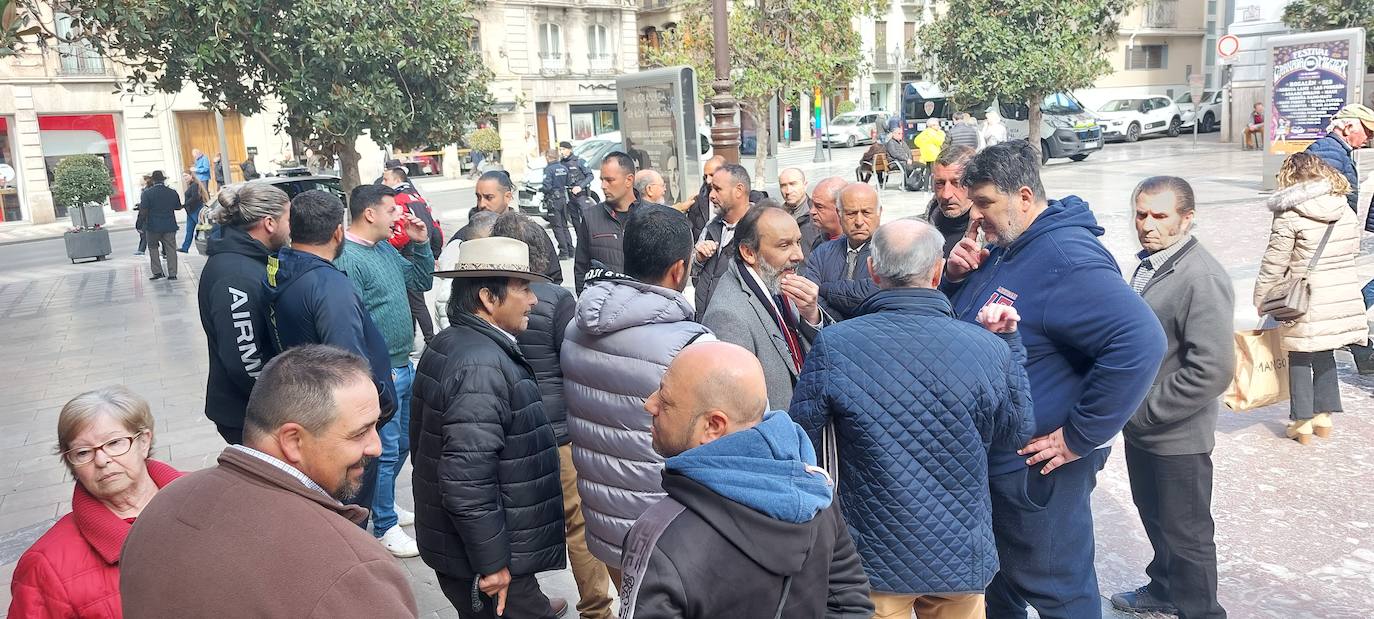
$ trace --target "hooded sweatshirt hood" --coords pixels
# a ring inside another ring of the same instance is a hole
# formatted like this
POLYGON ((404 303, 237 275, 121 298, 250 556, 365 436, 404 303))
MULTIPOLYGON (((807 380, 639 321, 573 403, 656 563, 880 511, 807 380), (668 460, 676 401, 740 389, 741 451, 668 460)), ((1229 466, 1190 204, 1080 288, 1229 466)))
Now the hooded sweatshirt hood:
POLYGON ((775 519, 791 523, 806 523, 831 504, 833 485, 824 470, 817 467, 814 447, 805 432, 783 411, 766 412, 762 422, 750 429, 737 432, 667 459, 664 468, 698 482, 717 494, 775 519))
POLYGON ((691 302, 680 292, 667 288, 643 283, 623 275, 611 274, 595 279, 595 274, 589 271, 587 285, 578 302, 576 320, 579 328, 588 334, 605 335, 638 326, 653 324, 673 323, 693 320, 694 312, 691 302))
POLYGON ((207 239, 207 255, 212 256, 223 253, 230 253, 243 255, 265 264, 270 254, 269 250, 259 241, 251 236, 245 231, 234 226, 218 225, 213 228, 207 239))
POLYGON ((1338 221, 1349 206, 1346 197, 1332 193, 1330 182, 1325 180, 1319 180, 1300 183, 1277 191, 1267 201, 1268 208, 1277 215, 1289 209, 1304 217, 1326 223, 1338 221))
POLYGON ((1077 196, 1071 195, 1058 200, 1050 200, 1046 208, 1007 250, 1006 256, 1009 260, 1021 249, 1043 234, 1066 227, 1083 227, 1099 238, 1106 232, 1097 222, 1088 204, 1077 196))

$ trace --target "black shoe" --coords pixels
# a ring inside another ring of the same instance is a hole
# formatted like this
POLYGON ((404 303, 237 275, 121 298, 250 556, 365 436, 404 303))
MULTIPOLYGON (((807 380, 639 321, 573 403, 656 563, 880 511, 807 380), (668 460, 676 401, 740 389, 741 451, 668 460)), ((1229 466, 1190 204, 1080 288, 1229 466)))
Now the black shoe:
POLYGON ((1374 374, 1374 349, 1367 345, 1361 344, 1352 344, 1347 347, 1353 358, 1359 374, 1364 375, 1369 375, 1374 374))
POLYGON ((179 278, 175 275, 172 275, 167 277, 168 280, 171 281, 177 280, 179 278))
POLYGON ((1178 610, 1168 601, 1160 599, 1150 593, 1147 586, 1141 586, 1136 590, 1114 594, 1111 598, 1111 602, 1114 608, 1121 611, 1135 613, 1147 613, 1151 612, 1177 615, 1178 610))
POLYGON ((165 276, 161 274, 155 274, 148 279, 151 280, 149 281, 162 279, 165 276))

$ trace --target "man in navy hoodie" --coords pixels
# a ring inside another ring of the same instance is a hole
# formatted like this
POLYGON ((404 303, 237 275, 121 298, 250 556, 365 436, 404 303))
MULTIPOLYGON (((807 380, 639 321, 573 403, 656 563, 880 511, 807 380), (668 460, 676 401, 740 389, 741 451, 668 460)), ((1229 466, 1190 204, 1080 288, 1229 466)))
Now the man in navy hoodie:
POLYGON ((782 411, 767 412, 767 394, 762 365, 747 349, 723 342, 701 342, 684 348, 664 374, 658 390, 643 405, 652 417, 652 448, 666 458, 662 484, 668 497, 646 510, 626 536, 620 617, 738 618, 785 617, 790 619, 867 618, 873 616, 868 581, 833 495, 833 485, 824 470, 816 466, 816 454, 804 431, 782 411))
POLYGON ((1001 567, 985 593, 989 617, 1026 617, 1028 603, 1045 619, 1101 617, 1095 566, 1090 496, 1097 473, 1107 461, 1109 446, 1147 394, 1165 352, 1166 338, 1150 307, 1126 284, 1111 253, 1095 238, 1103 234, 1087 204, 1075 196, 1049 202, 1038 175, 1039 154, 1023 140, 988 147, 970 161, 961 177, 972 203, 970 233, 953 250, 946 268, 945 290, 959 319, 974 322, 981 308, 992 303, 1011 305, 1018 310, 1036 422, 1035 438, 1018 451, 993 449, 988 456, 994 532, 1001 567), (992 249, 980 248, 975 238, 980 229, 992 249))
MULTIPOLYGON (((268 298, 271 304, 270 319, 276 350, 281 351, 303 344, 328 344, 357 354, 368 360, 379 395, 381 411, 378 427, 383 427, 397 411, 397 396, 391 377, 391 363, 386 342, 345 273, 332 263, 341 254, 344 240, 344 205, 335 195, 318 189, 297 194, 290 206, 290 247, 282 247, 277 257, 269 258, 267 273, 268 298)), ((357 504, 370 509, 377 480, 377 459, 370 459, 366 469, 363 486, 356 498, 357 504)))

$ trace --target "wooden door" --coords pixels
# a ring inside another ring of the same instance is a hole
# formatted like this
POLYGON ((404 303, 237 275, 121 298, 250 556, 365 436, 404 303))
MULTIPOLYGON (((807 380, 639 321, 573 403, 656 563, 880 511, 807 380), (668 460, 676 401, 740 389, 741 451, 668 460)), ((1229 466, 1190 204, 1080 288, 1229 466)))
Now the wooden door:
POLYGON ((554 145, 550 143, 551 137, 549 131, 549 103, 536 103, 536 120, 539 149, 541 156, 549 150, 554 145))
MULTIPOLYGON (((177 126, 181 149, 182 172, 194 166, 194 158, 191 154, 193 149, 199 149, 213 161, 215 155, 219 150, 219 142, 214 115, 207 111, 176 112, 177 126)), ((238 182, 244 180, 239 166, 247 155, 243 137, 242 120, 239 114, 231 112, 224 114, 224 126, 229 149, 229 177, 228 182, 238 182)))

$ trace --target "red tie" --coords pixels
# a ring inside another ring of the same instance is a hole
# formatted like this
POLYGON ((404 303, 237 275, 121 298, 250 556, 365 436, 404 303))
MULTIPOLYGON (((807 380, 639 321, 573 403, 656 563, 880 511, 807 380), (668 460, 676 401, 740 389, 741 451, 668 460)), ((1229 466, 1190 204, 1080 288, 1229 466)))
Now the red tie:
POLYGON ((795 331, 792 327, 788 318, 792 313, 791 305, 788 299, 782 295, 777 295, 777 299, 779 303, 780 319, 780 325, 786 342, 792 357, 796 371, 800 373, 803 361, 799 340, 795 331))

